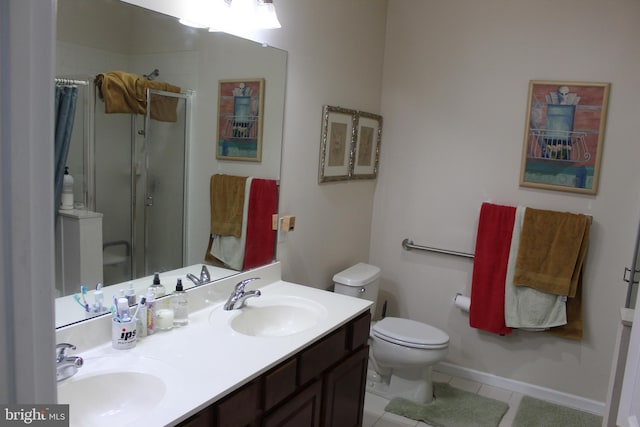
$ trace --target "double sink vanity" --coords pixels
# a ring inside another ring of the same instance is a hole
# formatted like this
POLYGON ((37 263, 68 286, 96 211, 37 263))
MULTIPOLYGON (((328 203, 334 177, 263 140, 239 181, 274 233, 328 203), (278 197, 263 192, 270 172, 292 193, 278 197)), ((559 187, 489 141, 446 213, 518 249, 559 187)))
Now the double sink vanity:
POLYGON ((111 343, 111 316, 103 316, 58 329, 56 333, 57 343, 71 343, 77 348, 67 352, 67 356, 80 356, 84 362, 76 374, 58 383, 58 401, 70 404, 71 426, 215 426, 353 426, 361 424, 366 375, 371 302, 280 280, 280 264, 276 263, 188 290, 190 310, 189 325, 140 338, 133 349, 113 350, 111 343), (260 290, 260 296, 249 298, 241 308, 225 310, 224 306, 237 282, 254 277, 261 278, 246 284, 247 290, 260 290))

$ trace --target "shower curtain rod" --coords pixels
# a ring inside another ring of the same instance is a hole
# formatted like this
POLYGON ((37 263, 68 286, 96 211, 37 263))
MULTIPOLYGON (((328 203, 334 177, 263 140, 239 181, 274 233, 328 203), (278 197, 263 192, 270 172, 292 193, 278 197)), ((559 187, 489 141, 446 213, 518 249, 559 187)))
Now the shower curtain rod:
POLYGON ((79 80, 75 79, 59 78, 55 77, 55 84, 58 85, 77 85, 88 86, 89 84, 89 80, 79 80))

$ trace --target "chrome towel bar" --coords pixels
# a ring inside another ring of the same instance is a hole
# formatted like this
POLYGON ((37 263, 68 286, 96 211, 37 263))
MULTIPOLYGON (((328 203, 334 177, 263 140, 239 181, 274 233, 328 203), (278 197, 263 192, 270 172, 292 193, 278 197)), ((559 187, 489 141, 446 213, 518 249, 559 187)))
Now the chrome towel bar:
POLYGON ((475 254, 436 248, 419 245, 414 244, 412 240, 408 239, 404 239, 402 242, 402 247, 408 251, 412 249, 416 249, 425 251, 432 252, 461 257, 473 259, 475 254))

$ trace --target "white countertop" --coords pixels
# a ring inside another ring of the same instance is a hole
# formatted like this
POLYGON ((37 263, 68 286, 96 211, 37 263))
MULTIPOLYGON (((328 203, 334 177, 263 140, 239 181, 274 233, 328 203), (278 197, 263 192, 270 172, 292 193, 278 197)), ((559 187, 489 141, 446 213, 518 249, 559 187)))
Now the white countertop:
MULTIPOLYGON (((230 322, 241 310, 226 311, 222 310, 226 292, 213 292, 202 289, 198 292, 189 293, 190 305, 194 296, 200 298, 205 294, 207 301, 207 306, 190 314, 188 326, 158 333, 139 340, 135 348, 128 350, 114 350, 109 342, 77 354, 84 358, 85 364, 75 376, 62 382, 79 381, 84 377, 99 373, 102 365, 116 366, 120 363, 143 363, 161 373, 167 387, 166 394, 156 407, 145 416, 143 425, 174 425, 213 403, 325 335, 367 310, 372 302, 279 280, 272 281, 258 280, 247 285, 247 290, 260 288, 263 298, 277 298, 281 296, 294 296, 311 300, 326 308, 321 319, 316 325, 295 334, 281 337, 259 337, 240 334, 230 327, 230 322)), ((73 423, 73 402, 70 403, 72 426, 79 425, 73 423)), ((246 300, 250 307, 256 299, 246 300)), ((130 424, 141 425, 139 419, 130 424)), ((229 284, 222 284, 228 290, 229 284)))

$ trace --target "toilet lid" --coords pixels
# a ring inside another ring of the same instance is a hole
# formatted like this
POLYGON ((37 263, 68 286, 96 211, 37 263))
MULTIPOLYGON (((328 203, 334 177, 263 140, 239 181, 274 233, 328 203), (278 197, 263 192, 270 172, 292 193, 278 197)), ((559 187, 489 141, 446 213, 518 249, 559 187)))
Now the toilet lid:
POLYGON ((447 346, 449 342, 449 336, 441 330, 427 324, 408 319, 391 317, 386 317, 374 325, 372 329, 372 334, 380 339, 408 347, 421 348, 442 348, 447 346))

